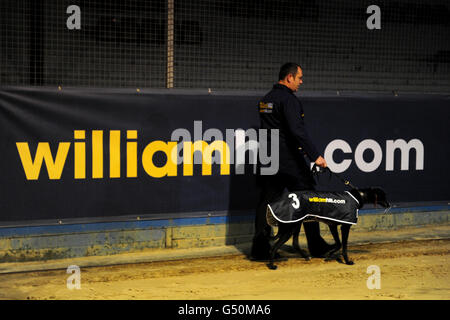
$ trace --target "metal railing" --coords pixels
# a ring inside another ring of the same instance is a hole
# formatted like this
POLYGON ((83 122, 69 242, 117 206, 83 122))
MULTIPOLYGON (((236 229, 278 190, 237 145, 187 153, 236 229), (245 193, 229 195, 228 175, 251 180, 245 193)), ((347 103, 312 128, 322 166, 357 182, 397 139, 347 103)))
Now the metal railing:
POLYGON ((240 1, 236 0, 125 0, 112 2, 96 0, 1 0, 0 5, 0 85, 163 88, 211 88, 215 90, 266 90, 276 81, 279 68, 284 62, 296 62, 302 65, 304 74, 304 90, 396 91, 426 93, 433 92, 450 92, 450 3, 442 0, 392 1, 382 0, 376 1, 381 11, 381 29, 369 30, 366 23, 371 14, 366 12, 372 1, 360 0, 257 0, 240 1), (77 6, 79 10, 77 21, 77 12, 68 8, 73 5, 77 6))

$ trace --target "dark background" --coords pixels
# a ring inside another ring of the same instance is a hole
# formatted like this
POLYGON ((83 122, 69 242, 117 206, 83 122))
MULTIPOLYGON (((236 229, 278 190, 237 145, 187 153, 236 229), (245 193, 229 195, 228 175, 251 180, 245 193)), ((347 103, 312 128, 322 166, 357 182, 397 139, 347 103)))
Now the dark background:
MULTIPOLYGON (((174 0, 174 71, 174 88, 267 90, 277 78, 280 65, 291 60, 302 65, 304 76, 303 90, 324 91, 392 91, 424 93, 437 92, 450 93, 450 3, 446 0, 285 0, 174 0), (370 15, 365 10, 374 3, 381 9, 381 30, 367 30, 366 21, 370 15)), ((37 85, 57 86, 166 88, 168 44, 168 0, 128 0, 114 1, 92 0, 1 0, 0 5, 0 85, 37 85), (81 12, 81 30, 69 30, 65 24, 70 15, 65 12, 69 5, 79 5, 81 12)))
MULTIPOLYGON (((252 212, 258 193, 250 166, 243 175, 219 176, 219 167, 215 166, 211 177, 200 176, 201 168, 196 166, 194 177, 167 177, 160 179, 148 177, 139 164, 139 179, 73 179, 73 143, 60 181, 48 181, 44 167, 39 181, 26 181, 15 146, 16 141, 49 141, 53 148, 61 141, 73 142, 73 129, 85 129, 88 138, 92 129, 103 129, 106 147, 109 129, 120 130, 135 129, 139 131, 139 152, 150 140, 169 140, 172 131, 177 128, 193 129, 193 120, 202 120, 204 129, 249 128, 258 126, 256 103, 276 82, 280 66, 288 60, 302 65, 304 82, 300 90, 310 134, 321 152, 330 141, 338 138, 347 141, 354 152, 358 143, 367 138, 378 140, 384 153, 386 140, 419 138, 425 145, 425 169, 415 172, 415 154, 410 153, 410 171, 401 171, 397 152, 394 172, 385 172, 385 154, 379 169, 370 173, 362 173, 354 163, 342 175, 358 186, 382 186, 388 193, 389 199, 397 203, 420 203, 432 201, 448 201, 448 118, 450 86, 450 6, 447 0, 319 0, 174 0, 173 24, 169 18, 168 0, 133 0, 113 1, 87 0, 1 0, 0 8, 0 222, 54 219, 137 216, 158 217, 225 215, 252 212), (381 30, 367 30, 367 6, 377 4, 381 11, 381 30), (81 11, 81 30, 69 30, 66 25, 69 5, 78 5, 81 11), (168 89, 168 58, 173 55, 173 89, 168 89), (174 31, 173 47, 168 40, 171 27, 174 31)), ((343 188, 339 180, 322 177, 318 188, 338 190, 343 188)), ((335 162, 354 157, 338 151, 334 153, 335 162)), ((368 162, 373 155, 368 151, 364 155, 368 162)), ((89 159, 89 139, 85 139, 89 159)), ((109 168, 105 159, 105 177, 109 168)))

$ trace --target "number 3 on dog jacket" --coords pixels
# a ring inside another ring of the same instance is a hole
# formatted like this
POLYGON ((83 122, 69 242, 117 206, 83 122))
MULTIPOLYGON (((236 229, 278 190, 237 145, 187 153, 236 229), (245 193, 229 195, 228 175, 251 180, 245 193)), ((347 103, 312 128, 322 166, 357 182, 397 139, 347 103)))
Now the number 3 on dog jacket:
POLYGON ((286 192, 277 200, 267 205, 266 219, 269 225, 276 226, 279 222, 286 223, 290 223, 317 218, 353 225, 357 223, 358 215, 359 202, 349 191, 341 192, 311 191, 299 191, 295 192, 286 192))

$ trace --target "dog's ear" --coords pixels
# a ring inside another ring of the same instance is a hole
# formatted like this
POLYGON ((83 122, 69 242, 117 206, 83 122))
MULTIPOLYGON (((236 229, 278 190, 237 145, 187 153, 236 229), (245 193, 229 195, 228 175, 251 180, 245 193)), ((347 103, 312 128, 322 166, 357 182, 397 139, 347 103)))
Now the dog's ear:
POLYGON ((374 187, 376 188, 372 188, 372 190, 376 200, 376 203, 386 208, 390 207, 390 205, 387 199, 385 191, 382 188, 378 187, 374 187))

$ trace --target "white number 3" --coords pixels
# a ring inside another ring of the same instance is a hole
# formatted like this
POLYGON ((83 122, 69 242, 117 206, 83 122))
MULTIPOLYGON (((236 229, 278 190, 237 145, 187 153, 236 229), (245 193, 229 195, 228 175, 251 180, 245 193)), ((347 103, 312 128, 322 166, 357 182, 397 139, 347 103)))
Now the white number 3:
POLYGON ((295 209, 299 209, 300 205, 300 204, 299 200, 296 194, 294 193, 292 193, 288 195, 288 197, 293 199, 293 201, 292 205, 295 209))

